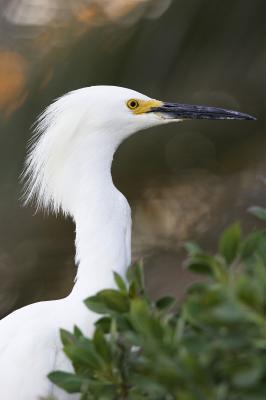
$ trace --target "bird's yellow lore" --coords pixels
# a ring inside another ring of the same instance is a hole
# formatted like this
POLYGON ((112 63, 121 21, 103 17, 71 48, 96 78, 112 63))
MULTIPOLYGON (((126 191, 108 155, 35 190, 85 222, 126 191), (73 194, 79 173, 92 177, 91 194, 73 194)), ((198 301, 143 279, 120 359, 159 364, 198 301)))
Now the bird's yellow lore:
POLYGON ((129 109, 131 109, 134 114, 143 114, 148 112, 152 110, 152 108, 154 108, 159 107, 163 105, 163 102, 158 100, 153 99, 149 100, 135 99, 131 99, 127 101, 127 105, 129 109))

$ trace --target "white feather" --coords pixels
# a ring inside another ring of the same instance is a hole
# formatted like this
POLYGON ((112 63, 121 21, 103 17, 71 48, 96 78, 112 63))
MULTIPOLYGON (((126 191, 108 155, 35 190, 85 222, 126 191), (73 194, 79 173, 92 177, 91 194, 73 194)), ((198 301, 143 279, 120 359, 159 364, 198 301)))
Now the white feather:
POLYGON ((45 110, 38 120, 37 127, 29 148, 24 175, 26 181, 25 202, 35 201, 38 208, 49 209, 57 213, 60 209, 73 217, 76 225, 76 262, 78 266, 77 278, 73 290, 67 298, 55 301, 37 303, 18 310, 0 321, 0 391, 2 400, 36 400, 41 396, 56 395, 58 399, 75 399, 79 396, 69 395, 51 385, 46 376, 53 369, 71 370, 71 365, 62 352, 59 337, 59 327, 71 330, 75 323, 88 334, 92 331, 96 316, 88 311, 81 300, 105 287, 113 286, 113 269, 123 274, 130 263, 131 218, 129 205, 124 197, 113 185, 111 174, 111 165, 114 152, 120 143, 131 134, 137 131, 163 122, 151 114, 135 116, 126 106, 126 101, 133 97, 149 99, 145 96, 129 89, 101 86, 81 89, 70 93, 57 100, 45 110))

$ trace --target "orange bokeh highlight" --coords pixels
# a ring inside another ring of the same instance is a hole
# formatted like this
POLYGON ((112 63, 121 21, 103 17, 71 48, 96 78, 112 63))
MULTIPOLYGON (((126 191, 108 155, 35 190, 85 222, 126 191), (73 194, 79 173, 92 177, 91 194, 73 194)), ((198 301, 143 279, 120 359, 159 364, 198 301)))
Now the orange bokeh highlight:
POLYGON ((26 60, 21 54, 15 52, 3 50, 0 53, 0 110, 5 117, 9 117, 13 112, 23 104, 27 96, 26 88, 27 76, 27 66, 28 64, 26 60))

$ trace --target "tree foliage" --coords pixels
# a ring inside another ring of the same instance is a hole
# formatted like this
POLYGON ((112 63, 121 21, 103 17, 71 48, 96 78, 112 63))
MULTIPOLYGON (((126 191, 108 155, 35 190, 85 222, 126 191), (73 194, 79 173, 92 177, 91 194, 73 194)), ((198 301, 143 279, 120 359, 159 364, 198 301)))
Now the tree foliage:
MULTIPOLYGON (((72 333, 61 330, 63 350, 72 363, 74 372, 53 371, 49 376, 50 380, 69 393, 80 393, 80 400, 100 400, 160 400, 164 399, 189 400, 264 400, 266 396, 266 233, 262 231, 254 231, 244 238, 239 224, 234 224, 225 231, 220 239, 217 254, 209 254, 193 243, 185 244, 189 255, 184 266, 194 272, 205 275, 204 282, 194 284, 190 287, 182 304, 177 305, 173 297, 165 297, 153 302, 146 293, 142 266, 138 264, 129 269, 126 281, 115 273, 116 289, 106 289, 85 300, 86 307, 100 315, 92 338, 88 338, 77 326, 72 333)), ((266 211, 256 208, 250 210, 259 217, 266 220, 266 211)))

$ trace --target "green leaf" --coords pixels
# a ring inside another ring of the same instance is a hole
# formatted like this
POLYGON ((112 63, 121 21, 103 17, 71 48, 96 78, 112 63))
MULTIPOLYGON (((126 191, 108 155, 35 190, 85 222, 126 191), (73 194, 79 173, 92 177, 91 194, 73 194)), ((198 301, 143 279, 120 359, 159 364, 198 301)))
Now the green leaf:
POLYGON ((213 275, 216 262, 214 258, 213 257, 206 254, 197 254, 187 259, 184 264, 185 268, 186 268, 192 272, 194 272, 200 274, 209 275, 213 275))
POLYGON ((234 323, 232 324, 239 323, 240 323, 246 319, 249 315, 250 314, 246 312, 235 304, 233 303, 225 302, 220 305, 215 306, 211 311, 210 309, 210 313, 209 315, 210 319, 213 319, 213 322, 219 321, 220 323, 227 324, 234 323))
POLYGON ((85 305, 92 311, 98 314, 108 314, 110 310, 109 309, 106 305, 104 301, 97 295, 93 296, 91 296, 84 301, 85 305))
POLYGON ((146 302, 141 299, 135 299, 131 301, 130 312, 130 316, 133 321, 137 321, 137 324, 142 321, 144 322, 144 320, 149 318, 150 314, 150 311, 146 302))
POLYGON ((131 287, 132 283, 136 288, 138 290, 136 291, 141 293, 145 291, 145 288, 144 271, 142 262, 137 262, 137 263, 130 267, 127 272, 127 278, 130 285, 131 287))
POLYGON ((197 254, 202 253, 202 249, 201 248, 197 243, 190 241, 189 241, 185 243, 184 246, 186 250, 189 254, 189 255, 193 256, 197 254))
POLYGON ((130 299, 133 299, 138 297, 138 293, 137 286, 136 282, 131 282, 130 286, 129 287, 129 295, 130 299))
POLYGON ((77 339, 84 336, 83 335, 83 334, 81 330, 75 325, 74 326, 74 335, 76 339, 77 337, 77 339))
POLYGON ((249 358, 249 360, 244 361, 239 365, 237 365, 235 370, 232 374, 232 381, 235 386, 241 388, 247 388, 257 384, 261 377, 262 377, 263 371, 263 367, 261 362, 258 358, 254 357, 253 358, 249 358))
POLYGON ((67 356, 71 359, 73 363, 81 365, 87 366, 91 369, 101 368, 103 364, 102 358, 98 355, 93 343, 91 339, 89 339, 82 337, 73 345, 69 345, 64 347, 64 351, 67 356))
POLYGON ((122 313, 129 311, 129 302, 128 297, 120 292, 117 291, 112 289, 105 289, 98 293, 98 295, 110 310, 111 310, 122 313))
POLYGON ((62 342, 64 346, 75 343, 76 339, 74 335, 66 330, 62 329, 60 329, 60 334, 61 342, 62 342))
POLYGON ((99 355, 103 358, 105 362, 109 363, 111 361, 112 357, 109 345, 100 329, 95 329, 93 340, 95 348, 99 355))
POLYGON ((69 393, 78 393, 81 391, 81 387, 84 382, 87 379, 85 379, 74 374, 60 371, 54 371, 49 374, 48 377, 50 380, 52 382, 69 393))
POLYGON ((250 257, 255 255, 255 254, 259 249, 260 244, 263 239, 265 239, 265 232, 259 231, 258 232, 254 232, 249 235, 242 243, 240 247, 240 255, 243 260, 250 258, 250 257))
POLYGON ((149 342, 153 339, 158 339, 158 337, 162 337, 162 329, 161 325, 160 320, 155 318, 152 314, 147 303, 141 299, 135 299, 131 302, 130 315, 130 321, 137 332, 144 337, 148 337, 149 342))
POLYGON ((266 221, 266 209, 258 206, 253 206, 248 209, 249 212, 258 218, 264 221, 266 221))
POLYGON ((202 294, 206 293, 207 290, 208 292, 209 284, 205 282, 196 282, 192 284, 188 287, 187 292, 189 294, 202 294))
POLYGON ((143 264, 142 262, 138 262, 135 267, 135 274, 137 283, 140 289, 144 291, 145 289, 145 284, 144 271, 143 264))
POLYGON ((97 320, 95 324, 96 328, 101 329, 104 334, 105 332, 105 334, 110 332, 111 322, 111 318, 107 316, 108 317, 103 317, 97 320))
POLYGON ((111 312, 116 312, 123 313, 129 311, 129 301, 128 296, 116 290, 112 289, 106 289, 98 292, 96 296, 92 296, 85 300, 86 306, 91 310, 100 314, 105 314, 111 312))
POLYGON ((224 257, 228 264, 229 264, 236 258, 240 244, 241 236, 241 229, 239 224, 235 223, 223 232, 222 236, 219 242, 219 251, 223 257, 224 257))
POLYGON ((117 286, 120 290, 122 293, 126 294, 127 292, 127 286, 123 279, 122 278, 118 273, 114 271, 114 278, 117 286))
POLYGON ((171 307, 176 303, 176 299, 170 296, 165 296, 156 301, 156 306, 159 310, 163 310, 167 309, 171 307))

